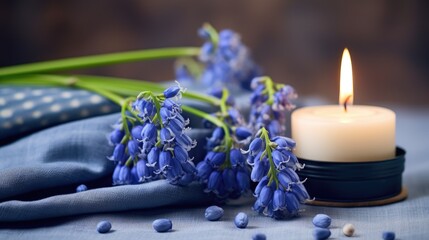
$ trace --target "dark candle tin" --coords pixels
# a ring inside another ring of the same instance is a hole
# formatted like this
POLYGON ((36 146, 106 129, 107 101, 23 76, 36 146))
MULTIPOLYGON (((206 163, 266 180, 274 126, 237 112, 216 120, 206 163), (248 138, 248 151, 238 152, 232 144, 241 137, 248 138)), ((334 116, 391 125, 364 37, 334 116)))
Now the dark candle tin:
POLYGON ((380 205, 402 200, 406 197, 406 190, 402 188, 402 174, 404 170, 405 158, 405 150, 398 147, 396 149, 396 158, 371 162, 331 162, 299 159, 300 163, 305 164, 305 168, 297 172, 301 179, 307 179, 304 184, 310 196, 315 199, 309 202, 310 204, 321 205, 344 206, 353 206, 380 205))

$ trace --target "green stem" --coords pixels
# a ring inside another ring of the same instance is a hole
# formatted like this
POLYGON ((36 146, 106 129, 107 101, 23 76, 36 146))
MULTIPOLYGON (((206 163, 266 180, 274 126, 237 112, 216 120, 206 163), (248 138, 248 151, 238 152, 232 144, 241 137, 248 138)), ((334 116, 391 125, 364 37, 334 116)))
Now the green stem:
POLYGON ((278 188, 279 184, 279 182, 277 176, 277 172, 275 164, 272 158, 272 154, 271 141, 269 137, 268 131, 264 128, 262 128, 261 131, 261 137, 264 139, 265 143, 265 149, 270 166, 269 172, 268 172, 267 176, 269 177, 269 181, 267 185, 269 185, 274 181, 276 184, 276 188, 278 188))
MULTIPOLYGON (((47 74, 30 74, 26 75, 12 76, 8 78, 0 78, 0 84, 29 85, 39 85, 62 86, 69 87, 77 83, 83 83, 87 86, 91 86, 94 88, 102 88, 123 96, 137 96, 141 91, 145 90, 162 93, 166 86, 154 83, 122 78, 106 77, 82 75, 77 75, 72 77, 68 76, 47 74), (75 81, 71 83, 70 78, 75 81)), ((186 91, 181 95, 185 98, 192 99, 205 102, 217 106, 220 104, 220 100, 213 97, 197 93, 190 91, 186 91)))
POLYGON ((49 61, 25 64, 0 68, 0 77, 32 73, 42 73, 67 70, 80 69, 99 66, 106 66, 121 63, 168 58, 173 58, 187 56, 196 56, 200 53, 200 48, 190 47, 184 47, 180 48, 166 48, 143 50, 123 52, 88 56, 64 59, 49 61))
POLYGON ((275 89, 276 86, 270 77, 266 76, 264 76, 260 78, 262 78, 265 84, 265 86, 266 92, 268 96, 268 100, 265 102, 269 105, 272 105, 274 103, 274 99, 275 89))
POLYGON ((152 99, 155 105, 156 109, 156 114, 152 120, 154 121, 157 117, 158 119, 158 121, 162 129, 164 127, 163 124, 160 113, 161 105, 159 100, 158 97, 151 92, 150 91, 150 96, 152 99))

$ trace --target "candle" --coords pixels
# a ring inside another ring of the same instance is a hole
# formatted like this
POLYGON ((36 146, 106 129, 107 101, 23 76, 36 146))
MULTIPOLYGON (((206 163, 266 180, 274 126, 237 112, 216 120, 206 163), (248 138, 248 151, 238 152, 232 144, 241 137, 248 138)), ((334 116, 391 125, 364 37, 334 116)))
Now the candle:
POLYGON ((380 107, 371 106, 353 105, 353 88, 352 67, 350 55, 347 49, 345 49, 343 55, 341 66, 339 105, 318 106, 301 108, 294 111, 291 117, 292 133, 292 137, 297 143, 294 152, 299 158, 311 160, 335 162, 364 162, 390 159, 395 156, 395 113, 388 109, 380 107))

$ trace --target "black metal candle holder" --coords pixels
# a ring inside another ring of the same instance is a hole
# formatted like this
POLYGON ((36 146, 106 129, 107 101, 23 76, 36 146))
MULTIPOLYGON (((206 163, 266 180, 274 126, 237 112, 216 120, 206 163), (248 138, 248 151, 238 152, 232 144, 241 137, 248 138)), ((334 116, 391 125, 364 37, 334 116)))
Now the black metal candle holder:
POLYGON ((299 159, 300 163, 305 164, 305 168, 296 173, 303 179, 307 179, 304 184, 309 194, 314 199, 306 203, 313 205, 349 207, 360 206, 371 206, 387 204, 403 200, 407 197, 407 192, 406 188, 402 186, 402 174, 404 170, 405 158, 406 151, 397 146, 395 158, 380 161, 368 162, 333 162, 299 159))

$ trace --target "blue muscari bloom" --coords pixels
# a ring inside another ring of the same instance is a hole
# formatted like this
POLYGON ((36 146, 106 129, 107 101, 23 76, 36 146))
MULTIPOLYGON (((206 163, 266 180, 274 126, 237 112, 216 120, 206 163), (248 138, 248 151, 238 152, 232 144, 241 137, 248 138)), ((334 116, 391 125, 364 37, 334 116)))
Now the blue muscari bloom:
POLYGON ((207 184, 207 188, 206 190, 207 192, 211 192, 211 191, 218 194, 219 192, 219 185, 221 184, 222 178, 222 174, 221 172, 216 170, 217 171, 212 171, 209 176, 207 184))
POLYGON ((264 176, 259 182, 256 187, 254 191, 254 196, 257 197, 258 197, 263 187, 268 185, 269 180, 268 176, 264 176))
POLYGON ((131 134, 134 139, 140 140, 142 139, 142 135, 141 135, 143 128, 143 126, 141 125, 138 125, 134 126, 131 130, 131 134))
POLYGON ((131 182, 132 184, 136 184, 139 183, 139 179, 140 179, 137 172, 137 167, 138 166, 134 165, 133 166, 131 169, 131 182))
POLYGON ((252 140, 249 146, 250 155, 253 156, 254 156, 261 151, 263 144, 264 144, 262 139, 260 138, 254 138, 256 139, 252 140))
POLYGON ((177 118, 170 119, 167 126, 172 131, 174 135, 181 135, 183 132, 185 128, 185 123, 181 121, 177 118))
POLYGON ((157 130, 156 126, 152 123, 147 123, 143 128, 141 134, 142 138, 144 142, 156 142, 157 134, 157 130))
POLYGON ((249 172, 246 166, 243 167, 239 166, 236 169, 236 178, 238 187, 238 191, 241 193, 243 193, 247 192, 250 188, 250 183, 249 172))
POLYGON ((177 144, 174 148, 174 155, 176 159, 180 162, 184 162, 188 161, 188 152, 182 147, 178 145, 177 144))
POLYGON ((208 146, 210 146, 214 145, 215 146, 220 144, 224 137, 224 130, 220 127, 216 127, 213 131, 211 136, 208 140, 207 138, 207 144, 208 148, 210 149, 212 148, 208 146))
POLYGON ((159 166, 161 171, 165 171, 166 169, 170 167, 171 158, 171 153, 167 151, 161 151, 159 155, 159 166))
MULTIPOLYGON (((170 99, 167 99, 163 102, 162 107, 163 107, 169 110, 174 113, 179 112, 181 112, 180 104, 170 99)), ((162 108, 161 109, 162 111, 162 108)))
POLYGON ((238 165, 240 166, 244 166, 245 160, 244 156, 243 155, 239 149, 234 148, 230 150, 230 161, 232 166, 235 167, 238 165))
POLYGON ((130 156, 133 157, 137 156, 137 153, 138 155, 140 149, 139 148, 139 144, 137 140, 133 139, 132 139, 128 141, 127 148, 130 156))
POLYGON ((148 155, 147 156, 148 166, 153 166, 151 167, 155 166, 158 161, 160 150, 158 147, 154 147, 152 148, 151 148, 148 155))
POLYGON ((266 157, 265 157, 261 159, 255 159, 253 167, 251 173, 251 180, 255 182, 259 182, 268 172, 270 166, 268 161, 266 157))
MULTIPOLYGON (((251 79, 260 74, 260 69, 253 61, 247 48, 242 42, 239 34, 233 31, 228 29, 220 31, 218 35, 219 37, 217 42, 212 37, 208 29, 204 27, 199 30, 199 34, 205 41, 201 48, 199 60, 205 64, 205 67, 201 76, 199 76, 201 82, 210 87, 224 85, 228 85, 231 87, 244 87, 249 89, 251 79)), ((176 79, 188 81, 190 79, 183 70, 176 70, 176 79)), ((181 68, 180 64, 177 68, 181 68)))
POLYGON ((234 172, 233 169, 229 168, 225 168, 222 172, 222 178, 224 190, 228 192, 232 192, 236 186, 237 185, 236 181, 236 177, 234 172))
POLYGON ((182 147, 188 151, 195 147, 197 144, 197 142, 196 141, 191 139, 186 133, 183 133, 179 135, 176 135, 175 140, 176 138, 176 144, 180 145, 182 147))
POLYGON ((124 136, 125 132, 119 129, 113 129, 115 130, 110 133, 110 142, 113 144, 119 144, 124 136))
POLYGON ((225 162, 226 158, 226 154, 223 152, 213 152, 215 153, 210 156, 212 157, 207 159, 209 163, 210 163, 212 167, 217 167, 221 165, 225 162))
POLYGON ((131 169, 127 166, 125 165, 121 167, 119 174, 119 184, 131 184, 132 182, 131 169))
POLYGON ((122 164, 120 163, 119 162, 116 166, 112 175, 112 184, 115 185, 119 184, 119 174, 122 167, 122 164))
POLYGON ((235 134, 238 139, 238 140, 242 140, 246 139, 251 136, 252 136, 252 131, 246 127, 237 127, 235 131, 235 134))
POLYGON ((205 161, 202 161, 198 163, 196 168, 197 170, 197 176, 200 180, 202 182, 207 184, 208 178, 213 170, 213 169, 210 164, 205 161))
POLYGON ((148 119, 152 119, 156 112, 156 108, 154 103, 151 101, 141 98, 139 99, 137 99, 135 103, 133 105, 134 109, 138 111, 139 112, 138 115, 140 117, 144 120, 148 119))
POLYGON ((296 94, 293 88, 287 85, 281 87, 279 86, 273 86, 274 90, 273 96, 271 96, 273 101, 267 102, 271 99, 266 88, 266 78, 261 77, 253 79, 251 84, 253 91, 250 101, 251 101, 250 122, 250 126, 254 126, 254 130, 264 127, 269 131, 271 137, 282 135, 285 133, 286 119, 286 111, 291 111, 295 106, 291 103, 292 99, 296 98, 296 94))
POLYGON ((165 98, 172 98, 177 96, 181 90, 180 86, 172 86, 168 88, 163 92, 165 98))
POLYGON ((118 161, 122 162, 126 158, 125 149, 126 148, 124 144, 117 144, 114 149, 113 154, 111 157, 108 157, 109 160, 118 161))
POLYGON ((172 142, 174 139, 175 134, 168 128, 162 128, 160 131, 160 138, 162 143, 165 144, 172 142))

